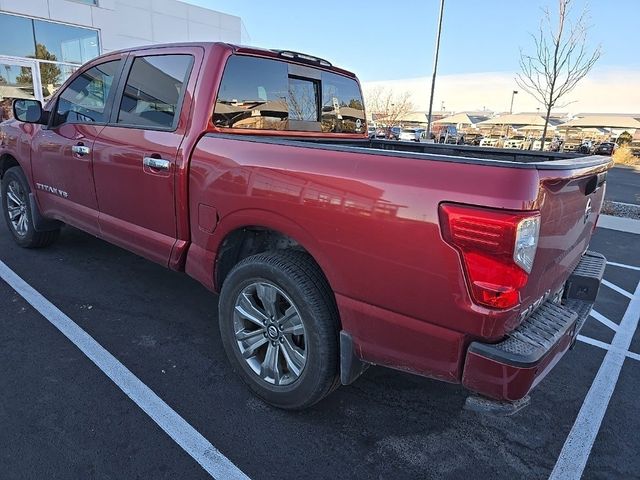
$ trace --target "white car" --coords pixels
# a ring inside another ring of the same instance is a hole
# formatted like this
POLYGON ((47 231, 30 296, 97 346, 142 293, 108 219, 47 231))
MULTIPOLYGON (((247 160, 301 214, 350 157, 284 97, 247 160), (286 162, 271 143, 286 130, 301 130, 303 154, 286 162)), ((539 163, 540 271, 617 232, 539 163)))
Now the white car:
POLYGON ((420 141, 420 137, 424 129, 418 129, 406 128, 402 129, 399 135, 399 140, 408 141, 412 141, 416 142, 420 141))
POLYGON ((525 140, 516 138, 512 138, 504 141, 504 145, 503 148, 514 149, 523 149, 525 140))
POLYGON ((482 147, 489 147, 498 148, 500 143, 502 142, 502 139, 498 138, 494 138, 486 137, 481 140, 480 145, 482 147))
MULTIPOLYGON (((545 140, 544 151, 550 151, 553 140, 552 138, 546 138, 545 140)), ((537 139, 533 142, 532 149, 532 150, 537 151, 539 151, 541 147, 541 139, 537 139)))

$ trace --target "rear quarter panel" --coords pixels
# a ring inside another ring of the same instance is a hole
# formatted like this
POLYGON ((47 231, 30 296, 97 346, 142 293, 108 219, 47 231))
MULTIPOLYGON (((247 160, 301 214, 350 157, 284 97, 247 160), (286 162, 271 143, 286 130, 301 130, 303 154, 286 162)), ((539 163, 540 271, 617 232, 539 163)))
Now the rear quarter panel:
POLYGON ((389 311, 473 336, 497 338, 504 334, 505 318, 517 316, 515 311, 498 312, 471 305, 457 252, 441 239, 438 217, 438 204, 448 201, 519 210, 536 208, 538 181, 536 170, 415 159, 271 144, 208 135, 202 138, 195 149, 190 167, 190 208, 193 248, 202 259, 187 261, 187 271, 213 288, 213 263, 221 243, 232 230, 245 226, 261 226, 275 229, 295 239, 311 253, 322 268, 336 294, 389 311), (202 208, 214 208, 220 221, 211 234, 198 226, 202 208))

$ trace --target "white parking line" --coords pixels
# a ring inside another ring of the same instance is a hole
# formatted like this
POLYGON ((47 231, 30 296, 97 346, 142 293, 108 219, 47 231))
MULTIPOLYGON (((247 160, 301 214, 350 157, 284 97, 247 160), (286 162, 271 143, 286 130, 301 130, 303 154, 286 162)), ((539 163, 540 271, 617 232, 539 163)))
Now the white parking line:
MULTIPOLYGON (((608 351, 611 347, 611 345, 601 341, 582 335, 578 335, 577 340, 582 342, 608 351)), ((640 355, 630 351, 625 351, 627 352, 623 352, 627 357, 631 359, 640 361, 640 355)))
POLYGON ((577 340, 582 342, 605 350, 609 350, 610 346, 610 345, 604 342, 594 339, 593 338, 581 335, 577 335, 577 340))
POLYGON ((639 361, 640 361, 640 354, 639 354, 632 352, 627 352, 626 355, 628 358, 633 359, 639 361))
POLYGON ((551 480, 576 480, 580 479, 584 470, 618 379, 630 345, 638 325, 640 314, 640 284, 639 282, 631 299, 619 327, 591 386, 550 476, 551 480))
POLYGON ((120 362, 66 315, 12 271, 7 265, 0 261, 0 277, 77 347, 184 450, 192 457, 213 477, 221 480, 238 479, 248 480, 247 476, 197 431, 120 362))
POLYGON ((607 264, 610 265, 618 267, 620 267, 633 270, 640 271, 640 267, 614 262, 607 261, 607 264))
POLYGON ((606 326, 612 330, 617 332, 620 326, 595 310, 592 310, 589 315, 599 322, 606 326))
POLYGON ((633 298, 633 295, 620 287, 604 279, 603 278, 602 283, 602 284, 622 295, 630 299, 633 298))

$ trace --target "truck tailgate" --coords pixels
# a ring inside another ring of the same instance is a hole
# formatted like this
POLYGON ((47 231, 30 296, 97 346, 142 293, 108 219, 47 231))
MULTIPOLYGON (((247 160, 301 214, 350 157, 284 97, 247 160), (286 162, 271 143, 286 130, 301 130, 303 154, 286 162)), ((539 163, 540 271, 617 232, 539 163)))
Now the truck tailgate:
POLYGON ((541 221, 538 248, 529 281, 522 294, 522 313, 525 314, 549 296, 557 293, 578 263, 582 255, 587 249, 603 202, 606 185, 606 171, 611 166, 608 158, 606 162, 597 166, 565 171, 539 169, 540 186, 538 200, 541 217, 541 221))

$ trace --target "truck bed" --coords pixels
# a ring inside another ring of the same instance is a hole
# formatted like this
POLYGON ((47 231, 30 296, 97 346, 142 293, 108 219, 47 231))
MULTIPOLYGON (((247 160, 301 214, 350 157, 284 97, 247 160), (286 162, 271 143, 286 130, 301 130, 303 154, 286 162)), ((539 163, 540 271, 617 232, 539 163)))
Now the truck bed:
POLYGON ((362 140, 308 137, 267 137, 262 135, 208 134, 218 137, 253 142, 302 147, 334 151, 368 153, 377 155, 459 163, 484 164, 514 168, 561 170, 592 167, 605 164, 611 161, 610 157, 594 155, 585 156, 571 153, 545 152, 525 150, 492 148, 443 144, 408 142, 391 140, 369 139, 362 140))

